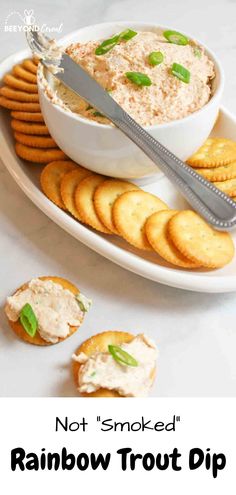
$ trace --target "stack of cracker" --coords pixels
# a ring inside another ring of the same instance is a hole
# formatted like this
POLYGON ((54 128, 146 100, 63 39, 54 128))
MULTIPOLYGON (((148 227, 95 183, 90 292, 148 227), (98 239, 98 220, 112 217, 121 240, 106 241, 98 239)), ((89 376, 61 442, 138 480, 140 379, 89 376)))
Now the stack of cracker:
POLYGON ((47 163, 52 160, 61 160, 67 158, 63 151, 60 150, 55 142, 50 135, 43 118, 40 108, 37 84, 37 70, 38 60, 34 58, 25 60, 21 63, 14 66, 11 73, 5 75, 3 80, 5 85, 0 88, 0 105, 10 110, 12 119, 11 124, 16 142, 15 146, 16 154, 25 160, 37 163, 47 163))
POLYGON ((205 268, 209 269, 222 267, 231 261, 234 255, 234 245, 230 234, 216 231, 210 226, 196 213, 190 210, 178 211, 169 209, 167 205, 158 197, 142 190, 136 185, 130 182, 108 178, 91 172, 71 161, 54 161, 45 166, 41 174, 41 187, 46 196, 59 207, 66 210, 78 220, 104 234, 115 234, 121 236, 131 245, 141 250, 154 251, 163 259, 176 267, 187 269, 205 268))
POLYGON ((221 138, 209 138, 197 152, 193 156, 189 158, 188 163, 191 166, 200 174, 205 178, 211 182, 218 188, 229 196, 234 200, 236 200, 236 142, 229 139, 221 138))

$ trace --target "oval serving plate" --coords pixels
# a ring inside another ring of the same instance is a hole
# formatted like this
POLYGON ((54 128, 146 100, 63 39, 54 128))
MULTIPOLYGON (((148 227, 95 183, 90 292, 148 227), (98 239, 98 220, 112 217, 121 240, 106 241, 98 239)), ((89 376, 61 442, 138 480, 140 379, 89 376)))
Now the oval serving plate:
MULTIPOLYGON (((6 167, 19 186, 32 201, 37 206, 52 220, 74 237, 104 257, 130 271, 157 282, 174 287, 193 291, 219 293, 236 291, 236 256, 231 264, 222 269, 209 271, 205 270, 189 271, 172 267, 159 258, 155 253, 143 252, 133 248, 122 239, 116 236, 104 236, 93 231, 78 222, 47 199, 40 189, 39 176, 42 167, 24 162, 16 156, 14 149, 14 142, 9 122, 10 121, 9 112, 1 108, 0 119, 2 132, 0 138, 1 157, 6 167)), ((144 186, 143 189, 155 194, 165 201, 170 207, 183 209, 189 206, 165 177, 161 177, 157 182, 144 186)), ((236 133, 236 118, 222 107, 212 135, 235 139, 236 133)), ((29 55, 29 51, 25 50, 11 56, 4 60, 0 65, 0 79, 7 72, 11 70, 13 65, 29 55)), ((236 240, 236 232, 232 232, 235 242, 236 240)))

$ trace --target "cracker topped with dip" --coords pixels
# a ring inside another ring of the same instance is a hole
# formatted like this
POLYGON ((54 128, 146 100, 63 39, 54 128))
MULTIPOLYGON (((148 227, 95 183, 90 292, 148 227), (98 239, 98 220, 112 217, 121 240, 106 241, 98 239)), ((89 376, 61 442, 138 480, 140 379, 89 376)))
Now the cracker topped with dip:
POLYGON ((55 344, 64 340, 74 333, 82 324, 84 317, 90 306, 91 301, 84 296, 72 283, 62 278, 56 277, 39 277, 31 280, 18 289, 13 295, 7 298, 5 310, 10 325, 16 334, 23 340, 32 344, 39 345, 46 345, 55 344))
MULTIPOLYGON (((113 97, 116 102, 142 126, 161 124, 183 118, 202 108, 209 100, 211 96, 211 82, 215 75, 214 65, 203 48, 177 31, 165 31, 161 34, 153 31, 142 31, 138 32, 128 29, 120 33, 115 34, 109 39, 98 41, 89 41, 85 43, 74 43, 67 47, 66 52, 73 60, 79 64, 113 97)), ((103 123, 110 123, 103 115, 59 82, 55 81, 53 96, 53 102, 84 117, 103 123)))
POLYGON ((140 334, 135 336, 129 333, 120 331, 107 331, 91 337, 82 344, 73 356, 73 373, 76 386, 81 395, 87 397, 143 397, 147 396, 155 378, 156 371, 157 349, 155 343, 144 334, 140 334))

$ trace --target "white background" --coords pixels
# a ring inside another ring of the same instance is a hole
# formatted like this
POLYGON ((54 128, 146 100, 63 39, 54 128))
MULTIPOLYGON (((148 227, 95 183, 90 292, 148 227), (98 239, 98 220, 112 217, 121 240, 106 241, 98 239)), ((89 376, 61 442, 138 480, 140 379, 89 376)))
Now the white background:
POLYGON ((236 462, 235 443, 235 430, 236 400, 203 400, 159 399, 141 400, 123 399, 122 406, 117 411, 117 401, 102 399, 79 400, 73 399, 38 399, 9 399, 0 403, 1 411, 0 436, 1 440, 0 448, 1 483, 5 495, 19 494, 30 495, 78 493, 111 495, 152 493, 184 495, 212 494, 216 495, 224 493, 228 495, 235 494, 235 466, 236 462), (10 471, 10 450, 21 446, 27 453, 32 452, 40 455, 42 447, 48 452, 60 452, 63 446, 67 451, 77 455, 81 452, 112 453, 111 462, 107 471, 99 470, 95 471, 89 470, 82 472, 76 469, 69 471, 10 471), (182 471, 176 472, 171 470, 163 471, 156 470, 146 471, 140 466, 134 471, 128 470, 124 472, 120 469, 120 459, 116 450, 131 446, 133 453, 171 453, 176 446, 182 455, 181 461, 182 471), (139 421, 142 414, 146 420, 170 422, 174 414, 180 415, 180 422, 176 424, 176 432, 154 432, 156 431, 122 433, 114 432, 100 432, 96 418, 99 414, 102 419, 111 418, 115 421, 139 421), (199 447, 205 452, 208 447, 211 453, 224 453, 227 459, 226 468, 218 473, 217 479, 213 479, 211 470, 207 471, 203 466, 194 472, 188 469, 188 450, 199 447), (55 434, 55 419, 58 415, 62 421, 67 415, 71 421, 80 421, 83 415, 89 424, 88 433, 59 431, 55 434))
MULTIPOLYGON (((235 294, 215 295, 190 293, 158 285, 127 272, 96 254, 69 236, 33 206, 19 189, 4 167, 0 164, 0 229, 1 233, 0 252, 1 301, 0 324, 0 396, 72 396, 76 394, 70 371, 70 356, 81 342, 90 335, 110 328, 136 332, 155 330, 157 343, 160 351, 159 368, 155 393, 160 396, 236 396, 236 367, 235 294), (8 327, 2 307, 6 297, 25 281, 33 277, 48 274, 61 275, 76 283, 95 303, 81 330, 59 347, 55 346, 45 349, 34 349, 17 340, 8 327)), ((63 35, 81 26, 104 21, 132 19, 170 25, 193 34, 204 42, 219 55, 226 72, 226 83, 224 102, 229 109, 236 112, 236 72, 235 68, 236 52, 236 2, 231 0, 96 0, 26 1, 5 0, 1 5, 0 59, 26 46, 23 35, 3 32, 5 17, 13 10, 33 9, 38 22, 56 26, 63 22, 63 35)))

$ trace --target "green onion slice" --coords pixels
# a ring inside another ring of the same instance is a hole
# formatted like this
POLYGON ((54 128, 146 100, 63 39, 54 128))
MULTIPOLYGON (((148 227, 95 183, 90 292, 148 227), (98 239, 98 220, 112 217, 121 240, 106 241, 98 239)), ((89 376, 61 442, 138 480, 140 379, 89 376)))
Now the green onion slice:
POLYGON ((78 303, 81 310, 81 311, 86 312, 88 312, 92 304, 92 300, 87 298, 86 296, 81 293, 77 293, 75 297, 78 303))
POLYGON ((120 363, 124 364, 128 366, 132 366, 134 367, 138 366, 138 364, 137 360, 125 351, 120 347, 115 345, 108 345, 108 349, 114 360, 115 360, 120 363))
POLYGON ((38 327, 38 322, 35 314, 30 304, 26 303, 21 310, 20 315, 20 322, 27 334, 34 338, 38 327))
POLYGON ((168 30, 163 32, 163 36, 171 43, 179 45, 186 45, 189 43, 189 39, 184 35, 176 31, 168 30))
POLYGON ((118 36, 120 35, 115 35, 115 36, 102 42, 96 49, 95 52, 96 55, 103 55, 105 54, 113 48, 118 42, 120 37, 118 36))
POLYGON ((125 31, 121 32, 119 36, 120 38, 121 39, 127 41, 131 39, 138 34, 137 33, 137 32, 130 29, 126 29, 125 31))
POLYGON ((112 38, 105 40, 96 48, 95 53, 95 54, 100 56, 105 54, 113 48, 120 40, 124 40, 127 41, 131 39, 138 34, 134 31, 130 29, 126 29, 126 30, 118 34, 113 36, 112 38))
POLYGON ((99 117, 105 118, 105 117, 102 113, 98 111, 94 111, 93 114, 94 116, 99 117))
POLYGON ((200 49, 198 48, 194 48, 194 55, 198 58, 200 59, 202 55, 202 53, 200 49))
POLYGON ((150 86, 152 83, 151 79, 145 74, 138 72, 126 72, 126 76, 130 81, 139 86, 150 86))
POLYGON ((187 84, 190 82, 190 72, 186 68, 181 65, 177 63, 173 63, 171 70, 172 74, 175 76, 183 82, 187 84))
POLYGON ((156 51, 149 53, 148 60, 150 65, 155 66, 161 64, 163 62, 164 58, 164 57, 161 51, 155 52, 156 51))

